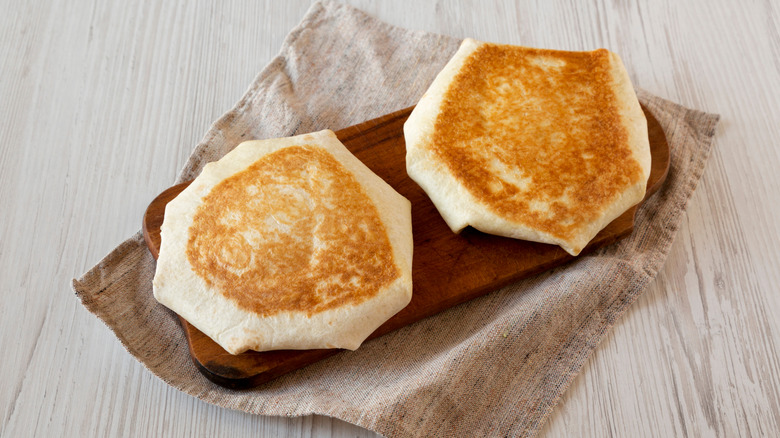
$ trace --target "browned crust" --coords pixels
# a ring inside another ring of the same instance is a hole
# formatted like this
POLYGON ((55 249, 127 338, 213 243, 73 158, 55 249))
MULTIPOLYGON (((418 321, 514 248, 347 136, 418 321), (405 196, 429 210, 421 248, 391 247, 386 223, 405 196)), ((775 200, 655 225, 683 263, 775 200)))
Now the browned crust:
POLYGON ((292 146, 267 155, 244 170, 222 181, 209 192, 196 212, 189 233, 187 256, 195 273, 242 309, 263 316, 269 316, 282 312, 299 311, 309 315, 350 304, 358 304, 373 296, 400 276, 386 230, 373 203, 353 175, 322 148, 307 146, 292 146))
POLYGON ((609 52, 603 49, 591 52, 567 52, 483 43, 466 61, 445 94, 430 146, 431 150, 475 199, 499 216, 563 240, 571 240, 583 223, 593 222, 625 189, 641 180, 644 174, 627 141, 628 134, 621 120, 618 99, 613 90, 609 52), (496 170, 511 169, 513 177, 496 170))

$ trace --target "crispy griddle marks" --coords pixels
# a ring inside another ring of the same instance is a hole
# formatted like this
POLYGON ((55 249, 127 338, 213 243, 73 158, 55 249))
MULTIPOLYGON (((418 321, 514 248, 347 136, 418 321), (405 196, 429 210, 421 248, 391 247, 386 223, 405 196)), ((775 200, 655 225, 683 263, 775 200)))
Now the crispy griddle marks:
POLYGON ((267 155, 240 172, 217 184, 204 198, 194 217, 189 232, 187 256, 195 273, 242 309, 268 317, 280 312, 303 312, 309 315, 340 306, 357 304, 376 295, 378 291, 399 277, 386 231, 375 206, 353 175, 323 149, 310 146, 292 146, 267 155))
POLYGON ((626 188, 640 180, 642 172, 627 143, 627 131, 621 123, 611 82, 609 52, 603 49, 592 52, 565 52, 485 43, 471 55, 446 92, 430 146, 432 150, 467 190, 496 214, 510 220, 564 239, 572 238, 578 227, 591 221, 626 188))

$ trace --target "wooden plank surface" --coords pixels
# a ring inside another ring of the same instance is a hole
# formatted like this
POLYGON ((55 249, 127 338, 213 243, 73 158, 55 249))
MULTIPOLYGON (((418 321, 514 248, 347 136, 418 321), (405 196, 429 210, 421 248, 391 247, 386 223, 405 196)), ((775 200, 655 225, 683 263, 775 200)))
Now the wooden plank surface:
MULTIPOLYGON (((106 327, 82 308, 68 284, 135 230, 147 202, 169 185, 210 123, 233 105, 263 66, 276 54, 286 33, 298 23, 310 1, 140 2, 55 1, 21 2, 2 0, 0 19, 0 235, 0 349, 0 436, 375 436, 366 430, 325 417, 284 418, 252 416, 211 406, 169 388, 128 355, 106 327)), ((486 40, 572 50, 608 47, 620 53, 636 85, 685 105, 723 114, 713 152, 666 264, 655 282, 614 328, 570 388, 540 435, 546 436, 779 436, 780 430, 779 312, 780 206, 775 188, 780 184, 780 136, 776 126, 780 118, 780 6, 771 1, 734 4, 728 1, 590 2, 539 1, 518 3, 461 1, 441 2, 352 0, 352 4, 381 19, 409 28, 486 40)))

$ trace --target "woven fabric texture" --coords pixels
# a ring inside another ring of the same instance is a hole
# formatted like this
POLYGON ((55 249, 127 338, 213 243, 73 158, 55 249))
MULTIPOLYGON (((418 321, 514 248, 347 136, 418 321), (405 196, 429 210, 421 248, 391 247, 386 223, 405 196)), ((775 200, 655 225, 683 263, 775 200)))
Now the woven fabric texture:
MULTIPOLYGON (((534 436, 600 340, 654 278, 669 251, 687 203, 700 178, 708 156, 718 117, 686 108, 639 90, 639 99, 661 123, 671 148, 671 168, 664 186, 637 211, 635 232, 628 238, 557 269, 504 288, 367 343, 354 352, 344 352, 251 390, 235 391, 216 386, 200 374, 189 357, 187 342, 175 315, 153 300, 152 286, 155 264, 139 232, 124 242, 72 285, 84 306, 107 324, 128 352, 163 381, 184 392, 211 404, 256 414, 292 416, 318 414, 336 417, 388 436, 534 436)), ((390 26, 346 5, 328 1, 314 4, 303 20, 287 37, 278 56, 260 73, 240 102, 212 126, 181 172, 178 181, 195 178, 205 163, 218 159, 244 140, 288 136, 327 128, 336 130, 413 105, 457 48, 459 39, 390 26)))

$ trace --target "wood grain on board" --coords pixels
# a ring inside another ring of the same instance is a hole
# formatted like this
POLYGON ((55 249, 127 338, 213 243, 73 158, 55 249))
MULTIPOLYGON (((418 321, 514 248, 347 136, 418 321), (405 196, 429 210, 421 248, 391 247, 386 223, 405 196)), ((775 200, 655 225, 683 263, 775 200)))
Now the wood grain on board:
MULTIPOLYGON (((375 338, 524 278, 575 259, 557 246, 490 235, 468 228, 459 234, 452 232, 425 193, 406 173, 403 125, 412 111, 412 107, 335 132, 337 136, 348 149, 374 172, 412 203, 412 224, 414 240, 413 275, 413 296, 410 304, 378 328, 368 339, 375 338)), ((309 350, 284 350, 261 352, 250 351, 237 355, 230 355, 215 342, 185 320, 180 318, 188 339, 193 360, 201 372, 215 383, 232 388, 252 387, 339 352, 333 349, 309 350)), ((652 162, 646 196, 651 196, 663 183, 669 168, 669 148, 663 131, 653 116, 646 110, 652 162)), ((190 184, 183 183, 166 190, 151 202, 143 218, 143 234, 151 253, 156 259, 160 244, 160 232, 166 204, 190 184)), ((604 228, 580 254, 584 254, 612 243, 631 234, 636 205, 604 228)))

